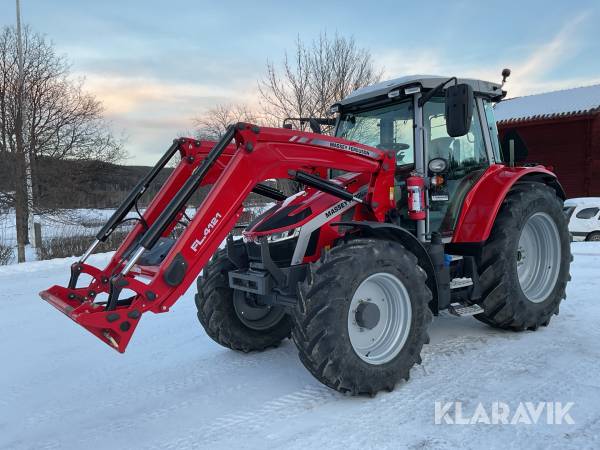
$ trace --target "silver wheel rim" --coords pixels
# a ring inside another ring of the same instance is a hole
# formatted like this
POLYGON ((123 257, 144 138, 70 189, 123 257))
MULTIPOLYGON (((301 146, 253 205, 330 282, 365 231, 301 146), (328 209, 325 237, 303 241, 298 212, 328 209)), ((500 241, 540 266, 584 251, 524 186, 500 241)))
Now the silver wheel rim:
POLYGON ((559 274, 561 257, 560 238, 557 227, 553 220, 548 214, 539 212, 530 216, 522 230, 519 240, 517 252, 517 271, 520 287, 527 299, 534 303, 540 303, 547 299, 554 288, 559 274))
POLYGON ((377 365, 384 364, 395 358, 404 346, 409 335, 412 316, 412 309, 409 295, 403 283, 394 275, 382 272, 371 275, 362 282, 354 293, 350 306, 348 317, 348 329, 350 341, 354 351, 362 360, 370 364, 377 365), (373 328, 369 329, 359 326, 356 320, 356 312, 360 304, 365 302, 373 302, 379 309, 379 320, 373 328))

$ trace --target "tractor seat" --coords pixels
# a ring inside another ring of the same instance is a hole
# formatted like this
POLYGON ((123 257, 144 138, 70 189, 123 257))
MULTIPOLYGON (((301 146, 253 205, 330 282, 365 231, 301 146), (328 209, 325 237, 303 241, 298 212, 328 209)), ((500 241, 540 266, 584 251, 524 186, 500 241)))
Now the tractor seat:
POLYGON ((451 146, 455 138, 449 137, 440 137, 442 138, 437 138, 430 141, 429 152, 429 160, 436 158, 443 158, 448 160, 451 150, 451 146))
POLYGON ((142 255, 138 261, 138 265, 145 266, 158 266, 164 259, 177 240, 165 237, 161 237, 157 242, 152 249, 145 251, 142 255))

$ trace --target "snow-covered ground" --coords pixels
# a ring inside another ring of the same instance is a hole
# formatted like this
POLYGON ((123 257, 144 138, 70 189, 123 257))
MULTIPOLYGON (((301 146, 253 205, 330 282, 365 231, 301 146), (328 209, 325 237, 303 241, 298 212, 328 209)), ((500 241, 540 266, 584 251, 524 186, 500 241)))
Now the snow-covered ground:
MULTIPOLYGON (((239 354, 219 347, 204 334, 195 317, 192 288, 167 315, 145 315, 125 355, 118 354, 37 297, 38 291, 52 284, 66 282, 70 260, 55 260, 0 267, 0 356, 0 448, 15 449, 70 448, 75 449, 186 448, 286 448, 299 449, 322 448, 503 448, 600 448, 600 243, 576 243, 567 300, 549 326, 536 332, 513 333, 494 330, 470 318, 436 317, 431 328, 432 341, 424 350, 423 364, 412 370, 410 382, 399 385, 393 393, 380 393, 374 399, 346 397, 324 387, 312 378, 298 360, 293 344, 287 340, 280 348, 259 354, 239 354), (461 402, 469 417, 480 401, 489 411, 493 402, 503 402, 515 409, 519 402, 575 402, 569 413, 575 424, 457 425, 434 423, 435 402, 461 402)), ((93 263, 106 263, 109 255, 95 255, 93 263)))

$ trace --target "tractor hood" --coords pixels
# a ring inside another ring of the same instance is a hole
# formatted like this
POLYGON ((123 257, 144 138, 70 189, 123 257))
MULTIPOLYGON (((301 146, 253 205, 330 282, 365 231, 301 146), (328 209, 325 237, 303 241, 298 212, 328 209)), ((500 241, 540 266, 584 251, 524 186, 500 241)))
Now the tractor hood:
MULTIPOLYGON (((258 241, 261 237, 275 235, 279 238, 296 237, 299 228, 318 218, 320 223, 325 223, 333 219, 340 214, 352 208, 356 203, 351 201, 347 201, 312 188, 308 188, 276 204, 249 224, 243 234, 245 241, 258 241)), ((356 194, 369 181, 359 174, 348 173, 332 180, 349 191, 356 194)))

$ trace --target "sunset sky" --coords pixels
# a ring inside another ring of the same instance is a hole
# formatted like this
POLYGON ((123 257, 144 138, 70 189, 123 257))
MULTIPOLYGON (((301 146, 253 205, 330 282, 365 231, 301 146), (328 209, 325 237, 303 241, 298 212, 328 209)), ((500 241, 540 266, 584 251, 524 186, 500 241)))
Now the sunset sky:
MULTIPOLYGON (((322 31, 354 37, 359 45, 371 51, 376 64, 384 69, 386 78, 418 73, 469 76, 499 81, 502 67, 511 67, 513 74, 507 85, 510 97, 563 88, 600 83, 600 4, 596 1, 549 2, 545 1, 508 1, 410 2, 396 1, 362 2, 347 1, 255 2, 211 1, 130 1, 22 0, 22 21, 54 41, 58 53, 68 56, 74 77, 86 77, 85 87, 102 101, 115 133, 126 137, 126 148, 131 156, 127 164, 152 164, 168 146, 172 138, 192 128, 192 118, 218 103, 244 103, 254 107, 258 103, 257 82, 264 74, 267 61, 280 61, 285 51, 292 49, 297 35, 308 42, 322 31)), ((0 23, 11 26, 15 19, 14 0, 1 0, 0 23)))

